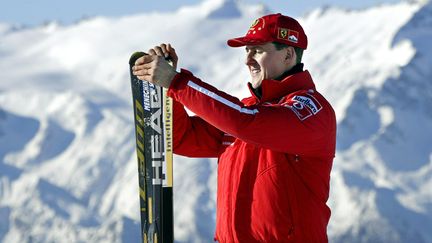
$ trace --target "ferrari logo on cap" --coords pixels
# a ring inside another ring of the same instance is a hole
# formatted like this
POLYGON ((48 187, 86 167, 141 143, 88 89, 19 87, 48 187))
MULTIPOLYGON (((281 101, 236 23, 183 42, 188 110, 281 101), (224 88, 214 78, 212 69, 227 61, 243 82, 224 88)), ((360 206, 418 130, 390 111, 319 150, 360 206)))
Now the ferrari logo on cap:
POLYGON ((279 28, 278 35, 278 39, 286 40, 294 43, 298 43, 299 33, 299 32, 292 30, 283 28, 279 28))
POLYGON ((283 28, 280 28, 279 30, 279 34, 278 38, 282 39, 286 39, 288 35, 288 30, 283 28))

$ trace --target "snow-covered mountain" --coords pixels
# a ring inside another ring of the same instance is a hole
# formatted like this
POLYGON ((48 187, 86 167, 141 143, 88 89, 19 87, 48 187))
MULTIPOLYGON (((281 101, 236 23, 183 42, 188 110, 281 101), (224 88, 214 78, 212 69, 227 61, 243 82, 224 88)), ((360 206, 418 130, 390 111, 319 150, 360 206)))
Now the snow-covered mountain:
MULTIPOLYGON (((137 171, 128 68, 128 58, 133 51, 147 49, 164 42, 171 42, 180 56, 179 66, 193 71, 197 76, 223 90, 241 97, 249 95, 245 85, 249 76, 243 63, 245 51, 226 47, 226 39, 243 35, 254 18, 269 11, 265 6, 246 6, 235 0, 208 0, 196 6, 186 7, 174 13, 155 13, 115 18, 92 18, 67 27, 53 23, 35 28, 20 28, 0 23, 0 242, 140 242, 137 171)), ((432 242, 432 70, 432 49, 428 46, 432 35, 432 3, 410 1, 353 11, 334 8, 318 9, 299 19, 309 36, 310 44, 304 56, 305 67, 312 73, 318 88, 333 103, 338 119, 338 148, 332 173, 330 205, 332 209, 332 217, 328 230, 331 242, 432 242)), ((212 242, 214 226, 216 186, 216 161, 209 159, 191 159, 175 156, 175 242, 212 242)))

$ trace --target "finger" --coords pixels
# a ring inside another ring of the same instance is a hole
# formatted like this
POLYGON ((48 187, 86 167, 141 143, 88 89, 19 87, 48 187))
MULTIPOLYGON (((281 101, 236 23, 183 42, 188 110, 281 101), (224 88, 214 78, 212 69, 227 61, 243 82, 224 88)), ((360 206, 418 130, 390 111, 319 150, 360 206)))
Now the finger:
POLYGON ((164 54, 162 48, 158 46, 156 46, 152 49, 156 52, 156 55, 160 56, 164 56, 164 54))
POLYGON ((163 43, 160 45, 160 46, 163 53, 163 55, 166 59, 167 58, 171 55, 169 55, 169 51, 167 49, 167 45, 163 43))
POLYGON ((149 70, 153 68, 153 64, 151 63, 144 63, 146 64, 136 65, 132 68, 132 70, 134 75, 139 75, 145 73, 150 73, 150 71, 149 70))
POLYGON ((153 70, 149 69, 145 69, 147 70, 142 70, 138 72, 137 71, 136 77, 137 75, 138 79, 148 81, 152 83, 154 83, 154 77, 153 70))
POLYGON ((136 76, 140 78, 141 77, 146 77, 148 78, 152 76, 153 74, 153 70, 151 69, 143 69, 135 71, 132 73, 136 76))
POLYGON ((167 51, 170 52, 174 51, 175 53, 175 50, 171 45, 169 42, 166 46, 167 51))
POLYGON ((149 55, 157 55, 155 50, 153 49, 149 49, 148 52, 149 55))
POLYGON ((141 65, 143 64, 152 62, 154 58, 153 59, 152 55, 146 55, 144 56, 143 56, 137 59, 135 63, 135 66, 141 65))
POLYGON ((169 52, 169 56, 170 56, 175 66, 176 66, 178 61, 178 57, 175 50, 171 45, 172 44, 168 44, 167 47, 167 51, 169 52))
POLYGON ((149 75, 137 75, 137 77, 139 80, 143 80, 147 81, 152 82, 151 76, 149 75))
POLYGON ((145 74, 152 73, 152 69, 154 69, 150 66, 147 66, 147 64, 145 65, 135 66, 135 68, 133 70, 133 74, 136 75, 140 75, 145 74))
POLYGON ((138 77, 143 75, 147 74, 147 71, 143 69, 138 69, 140 70, 135 70, 133 71, 133 75, 138 76, 138 77))
POLYGON ((170 45, 172 44, 168 44, 166 47, 167 51, 169 54, 171 58, 173 58, 177 59, 177 55, 174 48, 170 45))

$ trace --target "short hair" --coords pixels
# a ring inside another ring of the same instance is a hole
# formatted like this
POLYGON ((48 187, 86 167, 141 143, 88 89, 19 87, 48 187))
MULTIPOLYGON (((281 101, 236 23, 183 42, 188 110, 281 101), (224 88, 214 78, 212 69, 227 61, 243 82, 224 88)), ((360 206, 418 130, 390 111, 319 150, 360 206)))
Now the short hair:
MULTIPOLYGON (((297 47, 295 47, 293 46, 294 49, 297 57, 296 60, 296 64, 301 63, 301 61, 304 49, 297 47)), ((287 48, 291 45, 283 44, 285 43, 276 42, 272 42, 277 50, 281 50, 285 48, 287 48)))

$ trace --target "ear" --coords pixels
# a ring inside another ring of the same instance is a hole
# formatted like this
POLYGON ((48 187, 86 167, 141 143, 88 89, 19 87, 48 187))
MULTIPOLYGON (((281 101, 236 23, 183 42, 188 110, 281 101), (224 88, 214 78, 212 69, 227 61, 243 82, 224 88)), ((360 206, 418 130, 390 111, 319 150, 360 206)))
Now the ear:
POLYGON ((295 52, 294 47, 289 46, 289 47, 286 48, 286 55, 285 60, 291 63, 291 62, 295 62, 296 57, 296 53, 295 52))

